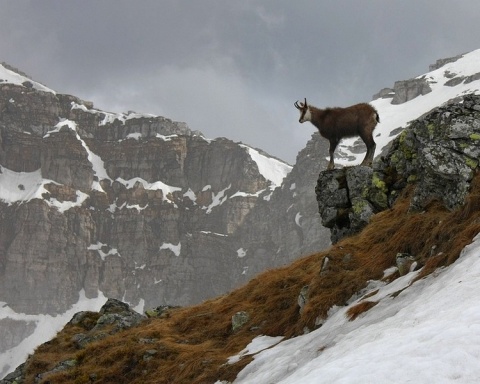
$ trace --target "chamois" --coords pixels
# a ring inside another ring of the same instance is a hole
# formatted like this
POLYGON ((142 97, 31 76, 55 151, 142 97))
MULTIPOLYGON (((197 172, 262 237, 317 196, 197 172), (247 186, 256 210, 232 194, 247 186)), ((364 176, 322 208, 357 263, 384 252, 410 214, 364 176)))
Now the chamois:
POLYGON ((346 108, 328 108, 323 110, 307 104, 306 97, 304 103, 295 102, 294 105, 300 112, 300 117, 299 122, 302 123, 309 121, 318 129, 320 134, 329 141, 330 145, 329 151, 330 157, 330 161, 327 170, 334 169, 334 152, 340 140, 343 138, 358 136, 363 140, 367 147, 367 153, 361 165, 371 166, 372 164, 376 145, 373 138, 373 132, 376 126, 380 121, 379 114, 370 104, 364 103, 357 104, 346 108))

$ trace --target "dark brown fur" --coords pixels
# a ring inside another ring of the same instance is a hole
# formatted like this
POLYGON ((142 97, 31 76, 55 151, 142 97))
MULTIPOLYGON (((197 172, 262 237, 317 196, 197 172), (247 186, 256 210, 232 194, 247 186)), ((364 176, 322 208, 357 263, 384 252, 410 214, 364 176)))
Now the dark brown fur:
POLYGON ((334 169, 334 164, 333 155, 336 148, 341 139, 349 137, 359 136, 365 143, 367 147, 367 153, 361 164, 371 166, 376 146, 373 137, 373 132, 379 120, 378 112, 370 104, 364 103, 357 104, 346 108, 333 108, 321 109, 308 105, 306 99, 304 103, 295 103, 295 106, 301 111, 300 122, 310 121, 318 129, 320 134, 330 142, 330 162, 327 169, 334 169), (309 120, 305 118, 308 110, 311 116, 309 120))

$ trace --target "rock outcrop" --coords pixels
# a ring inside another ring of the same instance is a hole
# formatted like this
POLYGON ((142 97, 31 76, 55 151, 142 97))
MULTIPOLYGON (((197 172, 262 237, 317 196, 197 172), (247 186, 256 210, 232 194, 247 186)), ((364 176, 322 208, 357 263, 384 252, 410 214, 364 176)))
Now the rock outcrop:
MULTIPOLYGON (((71 331, 71 339, 74 344, 76 349, 81 350, 91 343, 105 338, 109 336, 136 326, 140 324, 146 317, 136 312, 123 302, 109 298, 98 313, 94 312, 78 312, 63 329, 71 331)), ((48 376, 74 367, 79 363, 76 359, 69 359, 61 362, 52 369, 45 372, 38 373, 35 377, 35 383, 48 381, 48 376)), ((19 384, 25 382, 25 364, 22 364, 3 379, 0 384, 19 384)), ((94 375, 90 378, 94 381, 94 375)), ((150 342, 146 340, 143 342, 150 342)))
MULTIPOLYGON (((411 100, 421 95, 427 94, 431 92, 431 88, 429 84, 429 79, 424 76, 414 78, 395 82, 393 88, 383 88, 377 93, 373 95, 372 100, 375 100, 381 98, 392 98, 391 104, 402 104, 411 100)), ((464 56, 462 54, 454 57, 436 60, 436 63, 429 66, 429 71, 434 71, 446 65, 446 64, 454 62, 464 56)), ((454 86, 464 81, 471 81, 475 80, 471 76, 467 77, 462 77, 446 72, 446 77, 451 77, 451 81, 446 83, 447 86, 454 86)))
POLYGON ((401 104, 411 100, 421 95, 424 95, 432 91, 428 83, 428 81, 422 77, 413 79, 395 82, 394 87, 394 93, 392 101, 392 104, 401 104))
POLYGON ((388 99, 392 98, 391 104, 402 104, 411 100, 421 95, 427 94, 431 92, 431 88, 428 81, 425 77, 419 77, 411 79, 399 81, 395 82, 393 88, 384 88, 377 93, 373 95, 372 99, 375 100, 381 98, 388 99))
POLYGON ((374 214, 388 207, 384 192, 383 182, 377 179, 372 168, 363 166, 358 166, 325 171, 320 174, 317 182, 316 191, 319 212, 322 219, 322 223, 325 227, 330 228, 332 243, 336 243, 342 238, 356 233, 368 224, 370 217, 374 214))
POLYGON ((332 242, 336 242, 343 237, 359 232, 368 222, 372 215, 391 206, 404 188, 410 184, 414 190, 410 208, 413 211, 421 211, 434 200, 441 201, 448 209, 454 209, 463 204, 470 187, 470 181, 478 170, 480 158, 480 95, 468 95, 459 100, 455 100, 434 110, 411 123, 392 143, 387 153, 375 161, 372 169, 364 167, 345 168, 321 172, 318 179, 316 190, 318 205, 323 224, 330 229, 332 242))

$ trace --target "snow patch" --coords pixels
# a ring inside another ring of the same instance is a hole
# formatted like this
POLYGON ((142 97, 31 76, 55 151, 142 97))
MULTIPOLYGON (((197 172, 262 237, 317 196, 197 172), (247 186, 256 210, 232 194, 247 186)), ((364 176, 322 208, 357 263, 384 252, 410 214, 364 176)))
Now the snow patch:
POLYGON ((92 250, 97 251, 103 261, 105 261, 105 258, 110 255, 115 255, 119 257, 121 257, 117 249, 116 248, 112 248, 106 253, 101 249, 104 247, 108 247, 108 245, 100 242, 95 243, 97 244, 92 244, 86 249, 88 250, 92 250))
POLYGON ((283 180, 288 174, 292 170, 292 166, 289 165, 279 160, 266 156, 262 154, 258 151, 244 144, 239 144, 242 148, 246 149, 253 161, 255 161, 258 167, 260 174, 266 179, 273 183, 274 188, 278 187, 282 184, 283 180))
POLYGON ((273 337, 267 336, 258 336, 253 339, 251 343, 249 343, 245 349, 241 351, 238 355, 233 356, 228 359, 228 364, 233 364, 237 362, 245 356, 252 355, 269 348, 280 342, 284 337, 282 336, 273 337))
POLYGON ((236 193, 231 196, 230 197, 230 198, 241 197, 258 197, 266 190, 264 189, 262 190, 260 190, 255 193, 249 193, 237 191, 236 193))
POLYGON ((197 198, 195 194, 192 189, 189 188, 183 195, 183 196, 188 198, 193 202, 196 204, 196 200, 197 198))
POLYGON ((180 242, 176 245, 175 245, 171 243, 164 243, 160 246, 160 250, 163 250, 168 249, 174 253, 176 257, 180 256, 181 250, 181 244, 180 242))
POLYGON ((4 67, 4 66, 0 64, 0 84, 4 83, 8 83, 26 87, 23 83, 27 82, 32 85, 34 89, 45 92, 56 94, 56 92, 49 88, 39 83, 17 73, 4 67))
POLYGON ((237 251, 237 256, 240 258, 242 258, 246 256, 247 252, 245 249, 241 248, 240 247, 237 251))
POLYGON ((169 136, 162 135, 158 133, 157 133, 155 137, 156 137, 163 140, 164 141, 170 141, 174 138, 178 137, 178 135, 177 134, 167 135, 169 136))
POLYGON ((301 213, 299 212, 298 211, 295 217, 295 222, 297 226, 301 227, 300 221, 302 217, 301 213))
POLYGON ((208 231, 198 231, 201 233, 209 235, 213 235, 217 236, 228 237, 228 236, 229 235, 220 233, 208 231))
POLYGON ((216 194, 214 192, 212 195, 212 203, 207 207, 203 209, 206 209, 206 214, 210 214, 212 211, 212 209, 224 203, 228 198, 229 197, 225 195, 227 190, 231 189, 231 183, 230 185, 216 194))
MULTIPOLYGON (((149 183, 143 179, 138 177, 127 180, 121 178, 117 178, 116 181, 124 185, 128 189, 133 188, 136 183, 140 183, 144 189, 149 190, 162 190, 163 197, 163 201, 165 201, 173 203, 173 201, 169 199, 169 195, 173 193, 181 190, 181 188, 168 185, 160 181, 157 181, 153 183, 149 183)), ((129 206, 132 207, 134 206, 129 206)))
POLYGON ((88 197, 88 195, 80 191, 76 191, 76 201, 59 201, 51 196, 45 186, 47 184, 59 184, 51 180, 42 178, 40 169, 33 172, 15 172, 0 166, 0 199, 6 203, 10 204, 29 201, 33 199, 43 199, 49 206, 54 207, 62 213, 74 207, 81 206, 88 197))
MULTIPOLYGON (((92 165, 92 169, 94 173, 98 180, 106 179, 112 181, 112 180, 108 175, 105 168, 103 160, 97 155, 92 152, 89 148, 85 142, 80 136, 77 131, 77 125, 74 121, 67 119, 62 118, 55 126, 53 130, 48 131, 44 136, 44 138, 48 138, 53 134, 58 132, 64 127, 71 129, 75 134, 77 139, 81 144, 87 153, 87 157, 89 161, 92 165)), ((99 183, 95 181, 91 188, 104 192, 99 183)))

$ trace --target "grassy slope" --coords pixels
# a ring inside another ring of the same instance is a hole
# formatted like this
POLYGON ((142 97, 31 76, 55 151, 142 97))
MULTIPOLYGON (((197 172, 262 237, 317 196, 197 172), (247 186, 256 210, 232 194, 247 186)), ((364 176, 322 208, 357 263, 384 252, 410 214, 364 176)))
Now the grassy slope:
MULTIPOLYGON (((316 319, 325 318, 332 305, 344 305, 350 297, 364 287, 368 280, 382 278, 384 270, 394 265, 397 252, 407 252, 421 257, 425 265, 423 275, 428 274, 439 266, 453 263, 461 251, 480 230, 480 176, 476 175, 472 183, 470 194, 465 205, 457 211, 449 211, 434 201, 422 213, 409 213, 410 189, 406 189, 393 208, 375 215, 368 226, 359 234, 341 241, 326 251, 300 259, 289 266, 265 272, 231 293, 192 307, 171 310, 166 318, 147 320, 140 326, 89 344, 85 349, 77 349, 71 339, 74 334, 85 332, 83 327, 67 325, 54 340, 39 347, 27 364, 27 382, 33 382, 36 374, 47 371, 62 361, 75 358, 79 363, 69 370, 44 377, 42 383, 213 383, 217 380, 233 380, 241 369, 251 361, 251 357, 245 357, 235 364, 226 364, 227 358, 238 353, 257 335, 293 337, 304 332, 305 327, 313 329, 316 319), (231 318, 237 311, 247 311, 250 315, 250 321, 235 334, 231 329, 231 318), (299 292, 305 285, 309 285, 308 301, 301 315, 297 302, 299 292), (320 274, 320 267, 325 256, 330 259, 328 272, 320 274), (150 360, 143 359, 149 349, 158 351, 150 360)), ((375 303, 366 301, 350 314, 352 321, 360 313, 373 307, 375 303)), ((92 313, 92 324, 99 315, 92 313)))

